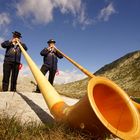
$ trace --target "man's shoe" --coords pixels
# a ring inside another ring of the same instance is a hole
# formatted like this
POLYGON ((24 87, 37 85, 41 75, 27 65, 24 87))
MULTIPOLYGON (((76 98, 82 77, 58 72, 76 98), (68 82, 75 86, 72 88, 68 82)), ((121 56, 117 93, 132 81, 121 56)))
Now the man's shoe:
POLYGON ((41 92, 39 90, 36 90, 32 92, 39 93, 41 92))
POLYGON ((12 89, 9 91, 13 92, 17 92, 17 90, 16 89, 12 89))

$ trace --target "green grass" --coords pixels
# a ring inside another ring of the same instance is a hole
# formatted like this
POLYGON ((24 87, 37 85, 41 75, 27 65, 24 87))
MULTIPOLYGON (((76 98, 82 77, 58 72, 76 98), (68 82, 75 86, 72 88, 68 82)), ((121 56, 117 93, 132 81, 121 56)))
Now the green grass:
POLYGON ((139 103, 140 103, 140 97, 133 97, 132 95, 131 99, 136 102, 139 103))
POLYGON ((58 123, 46 124, 38 124, 34 122, 26 123, 22 124, 20 120, 13 116, 11 118, 5 115, 1 114, 0 117, 0 140, 94 140, 94 139, 96 140, 95 136, 89 133, 84 133, 78 130, 74 130, 63 124, 58 123))

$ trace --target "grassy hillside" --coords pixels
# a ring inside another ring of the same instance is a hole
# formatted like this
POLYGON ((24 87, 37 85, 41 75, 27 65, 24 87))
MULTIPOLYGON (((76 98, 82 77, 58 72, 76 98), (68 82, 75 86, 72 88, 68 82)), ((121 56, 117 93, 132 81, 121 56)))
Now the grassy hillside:
MULTIPOLYGON (((98 76, 106 77, 114 82, 127 92, 130 95, 136 96, 140 96, 140 51, 136 51, 127 54, 120 58, 116 60, 111 63, 104 66, 100 69, 94 73, 97 77, 98 76)), ((85 79, 78 81, 62 85, 56 86, 56 88, 61 94, 65 94, 65 95, 74 97, 75 94, 77 98, 83 97, 82 96, 88 91, 86 90, 88 83, 89 79, 87 78, 86 77, 85 79)))
POLYGON ((98 75, 104 76, 110 79, 115 82, 121 87, 125 90, 127 91, 131 91, 138 92, 140 91, 140 51, 134 51, 136 52, 129 53, 113 62, 107 65, 106 65, 96 72, 95 74, 98 75))

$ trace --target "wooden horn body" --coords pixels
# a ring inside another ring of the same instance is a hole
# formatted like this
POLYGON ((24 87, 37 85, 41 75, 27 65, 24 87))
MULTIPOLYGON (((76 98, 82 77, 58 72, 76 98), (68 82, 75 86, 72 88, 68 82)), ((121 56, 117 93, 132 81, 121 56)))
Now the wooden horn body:
POLYGON ((64 107, 61 112, 58 113, 58 104, 54 105, 51 110, 51 112, 57 112, 58 114, 59 115, 55 114, 55 116, 59 116, 62 120, 63 121, 69 124, 73 127, 76 128, 80 128, 84 130, 87 130, 91 132, 97 136, 104 136, 102 135, 111 133, 122 139, 131 140, 139 140, 140 138, 140 117, 138 112, 134 105, 131 101, 128 95, 119 87, 108 79, 101 77, 97 77, 91 79, 88 84, 88 93, 78 102, 75 105, 71 106, 64 107))
POLYGON ((60 96, 39 69, 27 53, 23 48, 19 42, 18 43, 18 44, 31 70, 37 83, 44 98, 50 110, 50 111, 56 120, 62 121, 67 123, 76 128, 80 128, 84 130, 87 130, 91 132, 96 135, 102 136, 106 133, 111 133, 119 137, 120 138, 130 140, 139 140, 140 138, 140 119, 138 111, 133 104, 130 99, 125 93, 123 90, 122 90, 115 84, 109 80, 105 78, 101 77, 95 77, 95 76, 89 81, 88 86, 88 93, 77 103, 75 105, 69 106, 64 102, 60 96))

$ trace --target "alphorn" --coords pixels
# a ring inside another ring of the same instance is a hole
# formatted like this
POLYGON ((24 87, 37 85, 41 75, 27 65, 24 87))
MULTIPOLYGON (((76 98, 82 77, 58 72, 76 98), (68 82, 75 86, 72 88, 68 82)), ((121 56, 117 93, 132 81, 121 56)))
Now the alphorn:
POLYGON ((21 44, 17 42, 26 60, 35 79, 38 85, 46 103, 51 113, 54 117, 56 120, 64 122, 75 128, 80 128, 86 131, 89 131, 96 135, 100 136, 100 137, 111 133, 122 139, 132 140, 139 140, 140 138, 140 117, 138 111, 123 90, 121 89, 115 84, 109 80, 105 78, 101 77, 95 77, 90 80, 88 84, 88 93, 78 102, 75 105, 69 106, 64 102, 53 86, 49 83, 47 79, 42 73, 31 58, 23 48, 21 44))
MULTIPOLYGON (((86 75, 90 78, 95 78, 95 75, 94 75, 86 69, 84 68, 76 62, 69 57, 63 53, 62 54, 62 50, 61 52, 58 48, 55 47, 56 50, 61 54, 69 61, 73 64, 79 69, 86 75)), ((132 100, 131 100, 135 106, 138 110, 140 113, 140 104, 132 100)), ((130 97, 130 99, 131 99, 131 98, 130 97)))

